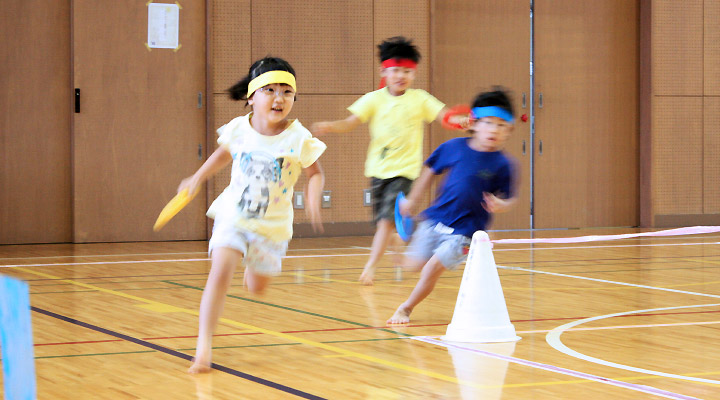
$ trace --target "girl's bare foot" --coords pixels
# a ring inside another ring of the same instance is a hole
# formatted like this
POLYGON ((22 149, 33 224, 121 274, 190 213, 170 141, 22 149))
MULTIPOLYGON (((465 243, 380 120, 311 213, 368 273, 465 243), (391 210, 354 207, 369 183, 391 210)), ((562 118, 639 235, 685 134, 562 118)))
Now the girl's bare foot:
POLYGON ((193 358, 193 363, 187 372, 191 374, 198 374, 209 373, 212 369, 210 361, 202 361, 197 358, 193 358))
POLYGON ((387 320, 386 324, 406 324, 410 322, 410 317, 411 310, 406 309, 401 305, 395 312, 391 318, 387 320))

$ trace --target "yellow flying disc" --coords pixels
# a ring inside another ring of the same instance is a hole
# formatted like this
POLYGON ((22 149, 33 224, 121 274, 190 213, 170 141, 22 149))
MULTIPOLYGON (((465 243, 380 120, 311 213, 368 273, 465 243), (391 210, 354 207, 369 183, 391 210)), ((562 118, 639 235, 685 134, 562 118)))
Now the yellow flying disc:
POLYGON ((160 214, 154 225, 153 230, 157 232, 161 229, 198 194, 198 190, 190 197, 186 188, 184 190, 180 192, 172 199, 171 199, 163 209, 160 214))

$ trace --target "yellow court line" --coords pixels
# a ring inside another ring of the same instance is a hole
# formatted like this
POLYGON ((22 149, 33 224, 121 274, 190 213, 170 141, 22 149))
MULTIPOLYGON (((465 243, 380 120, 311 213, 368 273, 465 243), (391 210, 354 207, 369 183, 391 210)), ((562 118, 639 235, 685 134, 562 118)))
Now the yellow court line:
MULTIPOLYGON (((309 275, 307 275, 301 272, 287 272, 291 275, 299 276, 313 280, 327 282, 343 283, 348 284, 359 285, 359 282, 355 281, 334 279, 327 278, 309 275)), ((416 285, 410 285, 383 283, 374 283, 373 287, 374 286, 383 287, 401 287, 414 288, 416 285)), ((459 286, 448 286, 436 285, 435 288, 448 289, 459 289, 459 286)))
MULTIPOLYGON (((220 318, 220 322, 237 327, 243 328, 288 340, 292 342, 297 342, 336 353, 342 356, 354 357, 366 361, 386 366, 405 371, 416 373, 448 382, 457 383, 476 388, 487 388, 487 385, 482 385, 469 381, 463 380, 450 376, 375 357, 326 344, 298 337, 284 333, 258 327, 225 318, 220 318)), ((197 316, 199 313, 196 311, 172 306, 168 304, 132 295, 117 291, 75 281, 66 279, 36 271, 23 268, 16 268, 20 271, 86 288, 136 301, 145 303, 161 309, 172 307, 178 311, 197 316)))
MULTIPOLYGON (((518 384, 484 385, 450 376, 371 356, 365 354, 343 349, 338 347, 302 338, 287 334, 258 327, 225 318, 220 318, 220 322, 254 332, 258 332, 285 339, 293 342, 297 342, 336 353, 329 357, 353 357, 373 363, 391 367, 404 371, 416 373, 448 382, 460 384, 479 389, 525 387, 586 383, 595 383, 590 380, 576 380, 522 383, 518 384)), ((155 309, 162 310, 170 308, 174 310, 196 316, 198 312, 193 310, 172 306, 168 304, 136 296, 113 290, 62 278, 36 271, 23 268, 16 268, 20 271, 90 289, 144 303, 149 305, 148 309, 155 309)), ((660 377, 649 377, 642 376, 634 378, 629 377, 623 379, 651 379, 660 377)))

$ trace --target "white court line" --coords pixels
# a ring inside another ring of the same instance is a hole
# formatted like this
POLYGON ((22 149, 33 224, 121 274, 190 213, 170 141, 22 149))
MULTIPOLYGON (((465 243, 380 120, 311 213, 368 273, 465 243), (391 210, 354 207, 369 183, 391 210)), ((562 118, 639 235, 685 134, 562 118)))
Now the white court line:
MULTIPOLYGON (((151 260, 118 261, 100 262, 55 263, 39 264, 22 264, 0 265, 0 268, 27 267, 58 266, 91 265, 114 264, 151 263, 176 262, 183 262, 206 261, 211 260, 208 258, 201 258, 197 259, 185 259, 151 260)), ((625 247, 644 247, 649 246, 653 247, 664 246, 676 246, 707 245, 720 244, 720 242, 714 243, 699 243, 665 244, 632 245, 598 246, 568 247, 540 248, 499 249, 493 249, 493 252, 502 251, 517 251, 540 250, 571 249, 585 249, 602 248, 625 247)), ((321 254, 317 255, 307 255, 285 256, 284 258, 290 259, 295 258, 319 258, 365 256, 369 256, 369 254, 321 254)), ((345 249, 350 250, 363 248, 338 248, 336 249, 317 249, 320 250, 334 250, 345 249)), ((518 267, 504 267, 498 266, 498 268, 513 269, 522 269, 518 267)), ((386 255, 397 254, 397 252, 387 251, 386 255)), ((95 256, 75 256, 78 257, 100 257, 100 254, 95 256)), ((526 270, 533 272, 542 273, 542 271, 530 270, 526 270)), ((297 249, 297 251, 303 251, 307 249, 297 249)), ((161 253, 156 253, 148 255, 158 255, 161 253)), ((72 257, 70 256, 59 256, 62 257, 72 257)), ((51 259, 57 257, 47 257, 51 259)), ((37 258, 32 256, 30 259, 37 258)), ((110 257, 115 255, 106 255, 110 257)))
POLYGON ((541 248, 533 247, 528 248, 506 249, 498 249, 495 247, 503 245, 499 244, 492 248, 493 252, 500 251, 526 251, 549 250, 578 249, 620 248, 631 247, 654 247, 677 246, 711 245, 715 245, 720 244, 720 242, 713 242, 709 243, 705 242, 698 242, 694 243, 677 243, 655 244, 646 244, 624 245, 611 245, 589 246, 579 246, 557 247, 539 247, 541 248))
POLYGON ((456 343, 441 341, 431 337, 409 337, 411 339, 448 348, 452 348, 459 349, 494 358, 530 367, 571 376, 577 378, 584 379, 650 394, 666 398, 686 400, 694 399, 699 400, 697 398, 659 389, 649 386, 620 381, 556 366, 503 355, 483 350, 463 346, 456 343))
MULTIPOLYGON (((197 259, 177 259, 155 260, 106 261, 90 262, 62 263, 30 264, 0 265, 0 268, 29 267, 56 266, 71 266, 117 264, 131 264, 154 263, 179 262, 187 262, 210 261, 210 258, 199 258, 197 259)), ((282 258, 321 258, 340 257, 363 256, 368 256, 369 254, 349 254, 327 255, 309 255, 287 256, 282 258)))
POLYGON ((674 289, 642 285, 623 282, 600 279, 552 272, 538 270, 534 270, 520 267, 510 267, 497 265, 497 268, 511 270, 524 271, 534 273, 563 277, 592 281, 604 283, 648 289, 693 295, 715 298, 720 298, 720 295, 715 295, 703 293, 686 291, 674 289))
POLYGON ((550 331, 546 336, 546 341, 550 346, 563 353, 573 357, 594 363, 634 372, 689 381, 720 385, 720 381, 706 379, 673 374, 629 366, 600 359, 583 354, 569 348, 561 341, 561 337, 562 333, 576 326, 589 322, 612 317, 659 311, 689 308, 720 306, 720 304, 705 304, 703 305, 696 305, 660 308, 630 311, 587 318, 565 324, 550 331))
POLYGON ((206 254, 208 251, 204 251, 200 252, 189 252, 167 253, 158 253, 136 254, 131 253, 115 254, 91 255, 68 255, 48 256, 26 257, 10 257, 0 258, 0 260, 19 260, 40 259, 63 258, 107 257, 119 257, 124 256, 128 257, 143 256, 159 256, 191 254, 206 254))
MULTIPOLYGON (((587 318, 565 324, 550 331, 546 336, 546 340, 552 347, 561 352, 571 356, 591 362, 626 370, 667 377, 686 380, 720 385, 720 381, 671 374, 623 365, 588 356, 573 350, 564 345, 560 339, 562 333, 572 327, 588 322, 600 319, 618 316, 655 311, 689 308, 720 306, 720 304, 709 304, 705 305, 696 305, 672 307, 632 311, 587 318)), ((498 266, 498 268, 517 270, 563 277, 627 286, 663 291, 707 297, 716 298, 720 298, 720 295, 716 295, 643 285, 578 276, 516 267, 512 267, 498 266)))
MULTIPOLYGON (((172 255, 195 254, 207 254, 207 251, 199 251, 195 252, 187 252, 165 253, 134 253, 112 254, 90 255, 68 255, 48 256, 26 257, 0 257, 0 260, 19 260, 40 259, 63 258, 107 257, 119 257, 124 256, 128 257, 145 256, 163 256, 172 255)), ((288 249, 287 252, 312 251, 324 251, 347 250, 365 249, 370 250, 370 248, 357 247, 338 248, 328 248, 306 249, 288 249)))
MULTIPOLYGON (((701 322, 675 323, 657 324, 629 325, 622 325, 608 326, 585 328, 573 328, 563 330, 568 332, 583 331, 609 330, 620 329, 649 328, 679 326, 688 326, 707 325, 720 324, 720 321, 703 321, 701 322)), ((531 333, 548 333, 558 328, 542 330, 516 331, 516 334, 531 333)))

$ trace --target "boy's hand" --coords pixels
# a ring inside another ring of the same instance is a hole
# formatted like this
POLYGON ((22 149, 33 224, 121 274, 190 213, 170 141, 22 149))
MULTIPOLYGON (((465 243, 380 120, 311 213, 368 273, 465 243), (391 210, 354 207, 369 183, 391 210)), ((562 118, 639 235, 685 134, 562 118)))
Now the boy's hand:
POLYGON ((318 123, 313 123, 310 128, 311 133, 315 136, 322 136, 328 133, 331 133, 331 123, 329 122, 316 122, 318 123))
POLYGON ((399 207, 400 214, 406 217, 413 216, 415 215, 417 211, 416 210, 417 206, 415 201, 408 198, 405 198, 405 200, 400 202, 399 207))
POLYGON ((469 115, 453 115, 448 118, 448 122, 451 124, 456 125, 460 127, 464 130, 466 130, 470 128, 470 119, 469 115))
POLYGON ((500 213, 508 211, 511 208, 515 201, 514 199, 502 199, 497 197, 491 193, 485 192, 483 194, 484 203, 483 206, 488 212, 493 213, 500 213))

